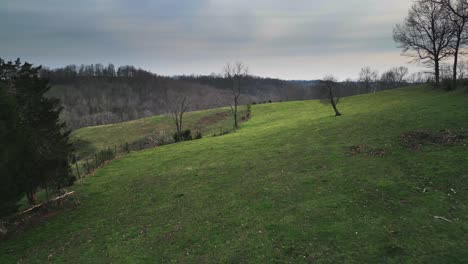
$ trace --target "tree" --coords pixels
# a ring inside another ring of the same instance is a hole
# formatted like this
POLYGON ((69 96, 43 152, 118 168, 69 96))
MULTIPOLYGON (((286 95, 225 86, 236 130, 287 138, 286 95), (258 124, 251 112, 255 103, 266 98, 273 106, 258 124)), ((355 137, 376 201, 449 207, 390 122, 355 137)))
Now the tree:
POLYGON ((457 75, 458 59, 461 47, 468 43, 468 34, 467 30, 468 16, 468 2, 465 0, 456 0, 454 4, 449 0, 445 0, 441 1, 434 1, 449 9, 450 11, 450 15, 449 17, 452 24, 452 27, 455 38, 454 39, 450 46, 453 50, 453 55, 454 57, 452 77, 453 85, 454 89, 457 84, 457 75))
POLYGON ((62 109, 58 99, 45 97, 50 88, 47 80, 39 77, 40 67, 34 67, 28 63, 21 64, 19 60, 14 63, 10 62, 6 63, 0 59, 0 86, 4 87, 14 99, 15 105, 14 110, 17 117, 14 127, 24 135, 24 139, 18 147, 21 151, 20 157, 15 161, 21 165, 21 170, 14 176, 17 188, 26 193, 28 200, 33 205, 36 201, 35 194, 38 188, 53 189, 57 190, 72 185, 75 179, 71 173, 68 161, 72 151, 72 146, 69 142, 69 132, 65 130, 65 124, 59 121, 59 115, 62 109))
POLYGON ((406 56, 413 57, 415 61, 419 61, 426 64, 429 64, 434 67, 435 83, 438 88, 440 84, 440 71, 439 69, 441 60, 451 55, 451 46, 454 36, 450 15, 447 8, 433 1, 428 0, 416 1, 412 6, 403 24, 399 24, 394 27, 393 36, 394 40, 402 50, 402 54, 406 56))
POLYGON ((248 67, 241 62, 238 62, 233 65, 229 63, 224 66, 223 73, 224 77, 229 83, 229 89, 232 96, 232 100, 230 104, 231 110, 233 114, 234 124, 234 128, 236 129, 239 127, 238 122, 238 110, 239 102, 242 90, 243 81, 248 75, 248 67))
POLYGON ((176 125, 176 130, 177 136, 176 138, 180 140, 184 138, 183 135, 183 118, 184 114, 188 111, 190 107, 190 103, 188 97, 185 95, 169 91, 167 93, 167 97, 166 101, 168 105, 169 112, 168 114, 176 125))
POLYGON ((5 86, 0 87, 0 171, 0 216, 7 215, 16 211, 18 207, 17 203, 24 193, 19 184, 17 175, 22 174, 21 157, 21 152, 24 147, 22 133, 18 126, 18 117, 15 108, 15 102, 13 96, 8 94, 5 86))
POLYGON ((417 73, 413 73, 407 78, 409 83, 414 84, 419 84, 423 83, 428 79, 424 76, 425 74, 421 72, 415 72, 417 73))
POLYGON ((382 85, 389 89, 394 88, 400 87, 405 81, 405 79, 407 76, 409 72, 408 68, 403 66, 401 67, 396 67, 389 70, 383 73, 381 77, 381 81, 382 85))
POLYGON ((366 93, 367 92, 375 92, 376 86, 375 88, 375 84, 378 78, 378 72, 374 70, 373 71, 369 66, 362 68, 359 75, 359 81, 364 88, 366 93))
POLYGON ((331 104, 335 112, 335 116, 341 116, 342 114, 338 111, 337 106, 339 102, 340 98, 340 86, 337 81, 335 77, 331 75, 324 77, 324 79, 319 83, 319 87, 322 97, 322 103, 327 104, 331 104))

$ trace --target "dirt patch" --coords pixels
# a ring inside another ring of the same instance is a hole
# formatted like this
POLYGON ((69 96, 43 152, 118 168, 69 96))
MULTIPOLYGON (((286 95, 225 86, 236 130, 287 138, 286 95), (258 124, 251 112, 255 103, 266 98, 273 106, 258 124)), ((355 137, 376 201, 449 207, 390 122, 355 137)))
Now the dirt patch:
POLYGON ((231 114, 228 112, 219 112, 215 114, 207 116, 201 118, 199 123, 204 125, 208 125, 217 123, 223 120, 231 114))
POLYGON ((349 154, 352 156, 364 155, 368 156, 381 157, 385 156, 387 153, 388 152, 384 149, 380 148, 374 148, 367 145, 362 144, 360 145, 355 145, 350 148, 350 150, 349 154))
POLYGON ((420 149, 422 146, 427 145, 446 146, 461 145, 465 143, 466 139, 468 139, 468 131, 460 130, 453 130, 445 129, 437 132, 419 131, 411 131, 400 134, 400 140, 403 144, 405 146, 411 149, 416 150, 420 149))

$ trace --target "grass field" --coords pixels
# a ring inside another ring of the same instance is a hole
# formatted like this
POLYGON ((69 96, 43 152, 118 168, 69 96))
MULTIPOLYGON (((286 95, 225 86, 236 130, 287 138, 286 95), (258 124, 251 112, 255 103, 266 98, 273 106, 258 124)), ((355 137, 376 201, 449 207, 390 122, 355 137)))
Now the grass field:
MULTIPOLYGON (((81 128, 74 131, 71 136, 72 140, 84 142, 88 144, 77 144, 77 156, 84 157, 90 156, 99 151, 110 147, 112 150, 115 146, 120 148, 127 143, 131 144, 148 137, 157 137, 163 130, 171 139, 175 129, 175 124, 169 116, 161 115, 152 117, 140 119, 132 121, 114 124, 81 128)), ((183 128, 191 130, 194 137, 197 132, 201 132, 203 136, 211 136, 214 134, 220 134, 220 129, 227 131, 232 130, 233 126, 232 115, 229 108, 223 108, 192 112, 188 112, 184 116, 183 128)), ((246 111, 245 107, 241 107, 239 111, 239 116, 243 116, 246 111)))
POLYGON ((429 144, 416 150, 405 147, 400 141, 401 133, 416 130, 438 131, 442 129, 466 130, 468 126, 468 93, 461 91, 448 93, 417 87, 346 98, 338 105, 343 117, 333 117, 331 108, 316 101, 292 102, 252 106, 253 117, 236 132, 222 137, 213 137, 136 152, 112 162, 73 187, 82 204, 75 209, 70 209, 0 244, 0 263, 43 263, 48 261, 58 263, 154 263, 169 262, 192 263, 270 263, 274 262, 313 263, 468 263, 468 147, 466 143, 452 146, 429 144), (356 144, 382 150, 383 155, 350 155, 350 148, 356 144))

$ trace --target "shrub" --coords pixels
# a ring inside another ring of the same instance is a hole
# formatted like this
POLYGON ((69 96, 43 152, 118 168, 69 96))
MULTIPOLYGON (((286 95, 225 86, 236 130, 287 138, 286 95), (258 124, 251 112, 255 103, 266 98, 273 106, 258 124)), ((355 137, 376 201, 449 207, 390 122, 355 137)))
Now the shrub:
POLYGON ((124 152, 129 153, 130 153, 130 148, 128 142, 126 142, 123 146, 123 148, 124 152))
POLYGON ((247 116, 246 114, 247 118, 248 119, 249 119, 251 114, 252 114, 252 106, 248 104, 247 107, 247 116))
POLYGON ((173 137, 175 142, 178 142, 192 140, 191 130, 190 129, 186 129, 188 130, 183 131, 180 138, 179 139, 179 135, 176 133, 174 133, 173 137))
POLYGON ((202 135, 200 131, 198 131, 195 137, 195 139, 201 139, 202 137, 202 135))

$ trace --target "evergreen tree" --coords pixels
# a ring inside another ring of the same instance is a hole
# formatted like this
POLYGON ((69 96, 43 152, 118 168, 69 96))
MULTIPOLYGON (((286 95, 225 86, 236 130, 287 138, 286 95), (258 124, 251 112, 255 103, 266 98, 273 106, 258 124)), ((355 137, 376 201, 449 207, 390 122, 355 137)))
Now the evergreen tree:
POLYGON ((20 153, 23 148, 21 134, 17 127, 18 119, 15 108, 14 98, 7 93, 5 87, 6 86, 0 87, 0 170, 0 216, 9 214, 17 210, 17 202, 24 194, 19 185, 18 178, 14 176, 21 174, 21 158, 20 153))
POLYGON ((72 185, 75 179, 71 173, 69 162, 73 146, 69 143, 69 132, 65 130, 65 124, 59 121, 59 116, 61 109, 59 100, 54 98, 48 98, 44 95, 50 88, 47 80, 39 77, 40 67, 34 67, 28 63, 21 64, 18 59, 15 63, 0 61, 0 81, 9 93, 15 97, 15 110, 17 117, 16 127, 25 138, 17 145, 25 146, 19 148, 20 158, 21 170, 17 171, 16 175, 10 176, 15 178, 16 187, 26 193, 28 200, 31 204, 36 203, 36 191, 40 188, 56 190, 72 185))

